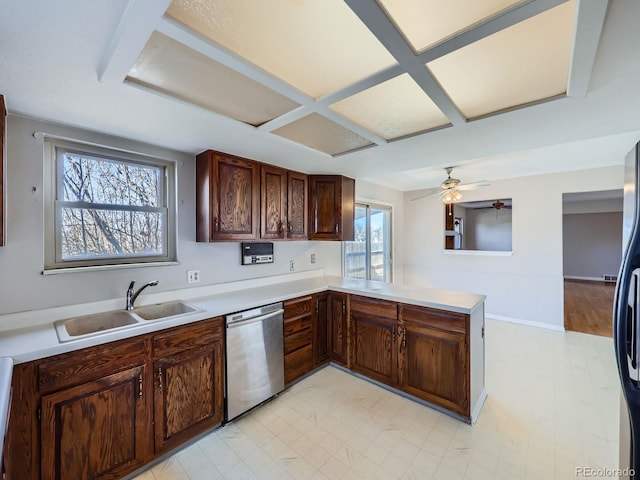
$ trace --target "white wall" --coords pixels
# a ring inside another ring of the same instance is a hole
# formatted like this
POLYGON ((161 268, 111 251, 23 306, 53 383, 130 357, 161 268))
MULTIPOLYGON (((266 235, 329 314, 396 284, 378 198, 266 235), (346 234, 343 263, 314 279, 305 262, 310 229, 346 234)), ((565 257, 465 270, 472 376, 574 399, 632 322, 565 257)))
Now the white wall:
POLYGON ((563 272, 565 277, 578 277, 598 279, 602 280, 603 275, 617 275, 622 259, 622 236, 623 214, 619 212, 568 214, 563 214, 563 272))
POLYGON ((561 329, 563 324, 562 193, 617 189, 623 186, 623 166, 526 177, 494 182, 490 186, 465 193, 465 201, 483 200, 509 197, 513 199, 513 222, 512 239, 514 255, 510 256, 490 256, 443 253, 444 211, 439 198, 429 197, 413 202, 417 192, 405 193, 405 232, 404 237, 405 283, 410 284, 465 291, 487 295, 486 308, 487 315, 509 320, 561 329))
POLYGON ((403 192, 385 187, 362 180, 356 180, 356 200, 358 201, 375 203, 392 207, 392 237, 393 271, 393 283, 400 284, 404 282, 404 267, 405 261, 403 244, 404 240, 404 197, 403 192))
POLYGON ((240 266, 240 244, 231 242, 208 244, 195 242, 195 160, 194 156, 74 128, 56 125, 10 114, 8 118, 7 145, 6 191, 7 246, 0 248, 0 314, 117 298, 124 297, 129 281, 135 279, 140 283, 156 279, 160 280, 160 285, 154 288, 159 291, 187 288, 186 270, 199 269, 201 280, 198 286, 273 275, 289 273, 289 259, 295 260, 296 271, 324 268, 326 273, 337 275, 341 273, 341 242, 282 241, 274 243, 275 263, 266 265, 240 266), (124 268, 87 272, 42 275, 44 235, 43 226, 43 144, 32 135, 37 131, 153 155, 177 162, 178 190, 178 257, 180 265, 172 266, 124 268), (316 264, 310 264, 310 253, 316 253, 316 264))

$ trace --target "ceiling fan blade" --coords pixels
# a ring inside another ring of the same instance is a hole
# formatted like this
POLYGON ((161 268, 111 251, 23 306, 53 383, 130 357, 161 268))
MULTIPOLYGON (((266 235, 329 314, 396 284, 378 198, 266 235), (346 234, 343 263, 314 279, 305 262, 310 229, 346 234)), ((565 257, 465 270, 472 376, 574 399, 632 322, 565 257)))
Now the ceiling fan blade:
POLYGON ((434 188, 427 189, 423 191, 423 193, 419 196, 415 198, 412 198, 411 201, 415 201, 431 196, 432 196, 440 193, 444 191, 442 189, 438 187, 434 187, 434 188))
POLYGON ((490 186, 489 182, 485 180, 480 181, 467 183, 458 185, 457 188, 459 190, 473 190, 481 187, 490 186))

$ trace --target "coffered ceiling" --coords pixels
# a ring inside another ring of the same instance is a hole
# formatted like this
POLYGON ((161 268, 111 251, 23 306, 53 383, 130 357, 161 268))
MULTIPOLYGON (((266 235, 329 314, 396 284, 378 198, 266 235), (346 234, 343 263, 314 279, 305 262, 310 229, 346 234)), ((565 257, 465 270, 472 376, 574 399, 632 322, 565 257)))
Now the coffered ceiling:
POLYGON ((382 183, 405 190, 438 185, 445 165, 456 165, 465 182, 490 178, 491 172, 470 165, 510 164, 501 170, 517 175, 539 170, 543 164, 552 169, 573 169, 622 162, 618 152, 627 149, 639 130, 638 36, 631 20, 640 10, 635 0, 451 0, 103 0, 95 2, 26 0, 20 3, 6 2, 0 22, 0 92, 5 94, 10 112, 70 124, 192 153, 212 148, 308 172, 337 172, 382 183), (566 161, 553 152, 578 156, 590 151, 608 152, 596 159, 584 154, 585 162, 566 161))
POLYGON ((380 1, 304 0, 172 0, 124 80, 172 96, 332 156, 381 145, 435 129, 451 127, 473 119, 564 95, 567 90, 576 16, 576 1, 459 0, 454 2, 391 0, 380 1))

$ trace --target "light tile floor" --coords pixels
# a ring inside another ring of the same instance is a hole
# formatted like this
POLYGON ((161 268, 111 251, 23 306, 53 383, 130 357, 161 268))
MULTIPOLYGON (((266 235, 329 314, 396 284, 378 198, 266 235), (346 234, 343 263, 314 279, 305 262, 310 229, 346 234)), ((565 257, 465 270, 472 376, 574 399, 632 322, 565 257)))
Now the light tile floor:
POLYGON ((618 456, 619 388, 611 338, 572 332, 564 333, 488 320, 486 339, 486 383, 488 398, 475 426, 468 425, 332 367, 325 368, 288 389, 275 399, 242 418, 219 429, 138 476, 135 480, 197 480, 240 479, 281 480, 360 479, 515 480, 521 479, 562 480, 579 477, 575 467, 615 468, 618 456))

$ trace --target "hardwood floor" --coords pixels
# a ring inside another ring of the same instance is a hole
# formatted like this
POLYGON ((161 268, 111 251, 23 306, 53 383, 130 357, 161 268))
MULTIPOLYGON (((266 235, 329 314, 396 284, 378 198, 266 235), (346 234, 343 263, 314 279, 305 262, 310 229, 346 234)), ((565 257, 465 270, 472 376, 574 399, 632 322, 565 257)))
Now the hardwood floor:
POLYGON ((603 336, 612 337, 612 312, 615 283, 564 279, 564 321, 566 330, 576 331, 603 336))

